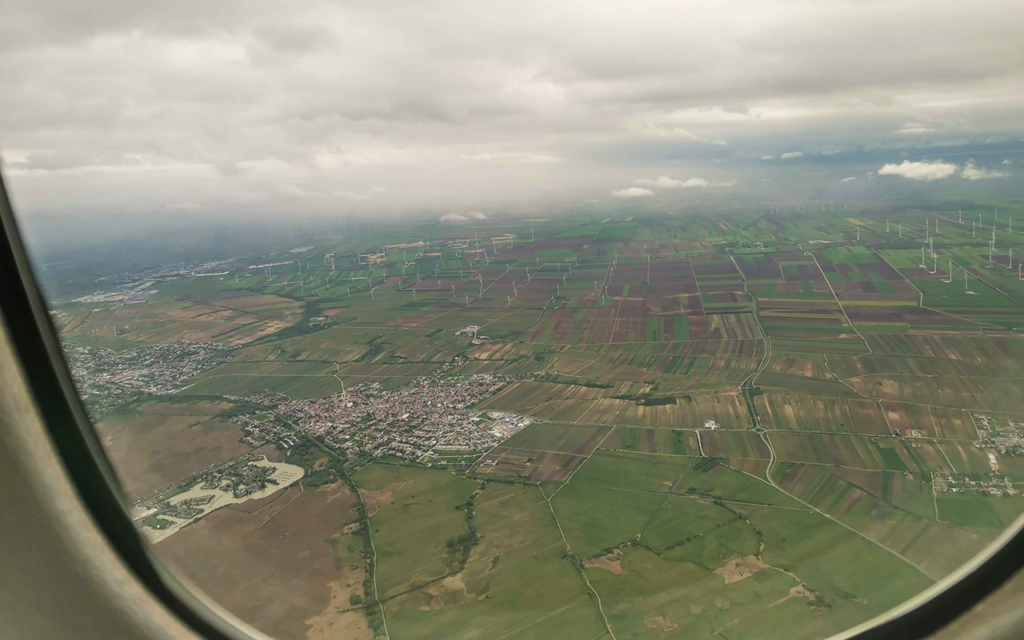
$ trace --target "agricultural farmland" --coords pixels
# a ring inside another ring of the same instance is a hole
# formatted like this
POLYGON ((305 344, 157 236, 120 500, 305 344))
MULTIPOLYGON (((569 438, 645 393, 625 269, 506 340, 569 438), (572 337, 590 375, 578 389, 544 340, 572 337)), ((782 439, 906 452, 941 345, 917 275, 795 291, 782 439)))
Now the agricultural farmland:
POLYGON ((287 460, 305 469, 304 479, 265 505, 217 510, 156 547, 214 591, 223 591, 226 572, 307 583, 289 599, 265 588, 258 602, 281 601, 260 613, 227 596, 223 603, 283 637, 318 637, 340 627, 361 638, 476 638, 506 628, 509 638, 692 637, 752 637, 767 624, 783 638, 819 638, 877 616, 949 574, 980 551, 1024 511, 1024 306, 1024 285, 988 263, 985 250, 952 221, 926 244, 923 211, 881 212, 867 209, 839 214, 759 212, 473 222, 367 230, 348 236, 321 234, 220 265, 209 275, 185 271, 54 305, 60 335, 121 394, 98 410, 98 430, 144 527, 157 527, 174 515, 161 500, 195 485, 211 469, 240 469, 255 455, 287 460), (175 389, 165 392, 153 385, 153 345, 212 344, 202 363, 181 346, 177 364, 159 368, 175 389), (238 568, 273 546, 270 534, 287 537, 294 557, 238 568), (224 539, 225 557, 188 556, 189 546, 224 539), (885 231, 887 219, 902 221, 903 236, 885 231), (323 512, 308 523, 299 519, 312 508, 323 512))

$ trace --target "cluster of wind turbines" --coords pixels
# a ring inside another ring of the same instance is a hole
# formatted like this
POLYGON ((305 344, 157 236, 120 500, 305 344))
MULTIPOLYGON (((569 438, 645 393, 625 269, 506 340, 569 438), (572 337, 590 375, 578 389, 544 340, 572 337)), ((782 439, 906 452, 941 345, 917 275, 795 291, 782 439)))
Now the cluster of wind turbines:
MULTIPOLYGON (((934 249, 934 238, 931 232, 930 219, 925 219, 925 241, 928 246, 927 251, 934 261, 930 271, 926 265, 925 248, 923 245, 920 267, 932 274, 937 273, 937 255, 934 249)), ((995 207, 993 221, 991 228, 992 237, 989 241, 989 253, 988 262, 996 264, 1002 264, 994 262, 994 255, 996 240, 996 223, 998 219, 998 207, 995 207)), ((972 239, 977 237, 977 229, 983 225, 982 214, 978 213, 978 221, 972 220, 972 239)), ((1013 248, 1008 247, 1008 263, 1004 266, 1012 272, 1013 262, 1013 248)), ((948 276, 943 282, 951 283, 953 279, 953 264, 950 258, 948 276)), ((1018 259, 1018 280, 1024 280, 1024 267, 1018 259)), ((968 286, 968 270, 964 267, 965 292, 970 293, 968 286)), ((1012 218, 1007 218, 1007 233, 1012 234, 1012 218)), ((964 224, 962 210, 958 210, 958 224, 964 224)), ((934 231, 937 235, 939 231, 939 221, 937 217, 934 221, 934 231)), ((890 220, 886 219, 886 231, 891 232, 890 220)), ((902 223, 899 223, 899 236, 902 237, 902 223)))

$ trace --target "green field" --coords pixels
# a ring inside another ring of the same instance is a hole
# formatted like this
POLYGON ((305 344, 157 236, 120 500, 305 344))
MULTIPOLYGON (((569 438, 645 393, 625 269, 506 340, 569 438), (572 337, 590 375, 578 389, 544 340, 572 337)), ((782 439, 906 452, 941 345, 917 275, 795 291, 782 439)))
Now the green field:
MULTIPOLYGON (((1024 511, 1024 285, 1006 268, 990 264, 985 245, 948 221, 934 243, 938 257, 921 267, 922 224, 940 204, 825 211, 765 211, 740 204, 642 215, 618 201, 622 211, 481 219, 443 225, 430 218, 342 233, 302 230, 247 241, 216 275, 140 276, 155 293, 140 304, 80 297, 114 290, 140 268, 118 263, 89 279, 57 264, 52 276, 81 290, 53 303, 55 325, 71 352, 94 359, 82 392, 92 401, 104 393, 94 385, 135 384, 134 390, 94 411, 98 430, 130 497, 139 497, 255 449, 270 457, 310 446, 306 468, 323 465, 360 491, 365 510, 333 544, 346 543, 335 559, 368 580, 350 585, 315 584, 320 600, 377 585, 369 602, 330 601, 334 614, 353 616, 394 638, 606 638, 810 639, 828 636, 881 614, 958 569, 1024 511), (217 347, 211 363, 167 377, 176 394, 159 398, 148 379, 162 364, 157 357, 129 375, 102 364, 180 341, 217 347), (472 402, 434 395, 408 410, 394 411, 395 391, 474 381, 476 375, 501 384, 472 402), (256 427, 274 424, 283 406, 293 407, 286 433, 246 440, 238 416, 254 406, 256 427), (521 430, 484 433, 495 410, 529 416, 533 422, 521 430), (478 429, 473 438, 448 442, 455 428, 478 429), (904 224, 905 236, 885 232, 886 219, 904 224), (374 392, 349 407, 355 388, 374 392), (393 438, 387 446, 366 444, 380 435, 393 438)), ((166 531, 170 521, 150 515, 149 529, 166 531)), ((276 514, 276 497, 252 508, 276 514)), ((273 520, 283 534, 303 524, 273 520)), ((354 638, 371 640, 374 631, 360 627, 354 638)))

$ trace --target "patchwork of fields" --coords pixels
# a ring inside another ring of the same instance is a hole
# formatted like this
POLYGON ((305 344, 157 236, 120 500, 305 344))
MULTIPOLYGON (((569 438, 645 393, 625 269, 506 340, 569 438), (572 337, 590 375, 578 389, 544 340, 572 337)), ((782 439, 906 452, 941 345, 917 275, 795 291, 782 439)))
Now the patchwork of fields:
MULTIPOLYGON (((981 551, 1024 511, 1024 283, 953 217, 926 243, 925 212, 864 210, 841 215, 760 213, 490 222, 309 239, 293 265, 267 270, 240 263, 233 273, 170 279, 140 303, 70 302, 54 310, 64 340, 103 353, 175 341, 216 342, 224 356, 169 398, 144 396, 100 417, 98 429, 129 496, 140 496, 213 464, 250 452, 231 416, 242 399, 264 393, 343 403, 352 387, 376 385, 384 394, 418 380, 496 374, 508 383, 471 407, 476 425, 496 411, 530 416, 531 423, 491 448, 446 445, 405 457, 332 444, 301 462, 310 475, 335 464, 329 485, 291 488, 250 512, 222 508, 157 547, 234 612, 282 638, 324 638, 343 628, 353 637, 426 638, 820 638, 871 619, 942 579, 981 551), (232 576, 271 584, 278 573, 289 587, 259 588, 251 606, 228 594, 232 576), (223 557, 189 550, 223 544, 223 557)), ((1016 235, 999 232, 1000 248, 1024 247, 1016 235)))

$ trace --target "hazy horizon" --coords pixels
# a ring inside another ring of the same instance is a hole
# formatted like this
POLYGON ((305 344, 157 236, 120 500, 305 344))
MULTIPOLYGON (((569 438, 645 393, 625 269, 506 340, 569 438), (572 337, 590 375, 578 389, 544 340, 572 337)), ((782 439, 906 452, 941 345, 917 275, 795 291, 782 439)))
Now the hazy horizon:
POLYGON ((491 7, 468 3, 351 5, 328 3, 186 3, 169 7, 110 2, 99 7, 18 1, 9 6, 0 33, 5 108, 0 115, 0 157, 15 207, 26 218, 84 227, 117 220, 140 224, 168 218, 253 220, 316 216, 399 216, 464 218, 577 209, 660 211, 715 202, 881 199, 911 193, 927 199, 955 190, 1020 195, 1014 179, 1024 151, 1024 48, 1013 26, 1024 21, 1024 6, 999 2, 932 2, 924 13, 916 3, 820 3, 772 2, 587 4, 491 7))

